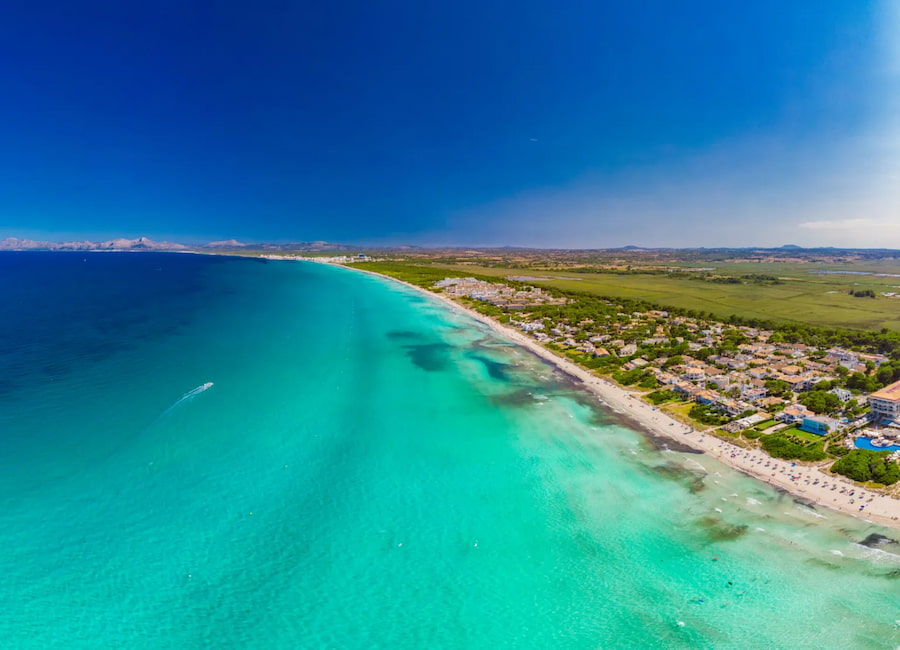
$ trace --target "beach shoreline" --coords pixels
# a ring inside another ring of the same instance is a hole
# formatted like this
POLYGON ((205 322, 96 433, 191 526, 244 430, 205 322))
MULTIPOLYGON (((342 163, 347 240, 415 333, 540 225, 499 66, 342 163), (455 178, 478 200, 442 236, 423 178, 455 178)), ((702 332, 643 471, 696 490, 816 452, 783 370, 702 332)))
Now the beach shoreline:
POLYGON ((748 450, 684 424, 613 383, 595 375, 571 361, 558 355, 522 333, 440 294, 386 275, 348 265, 321 262, 391 281, 427 296, 480 322, 505 339, 529 351, 567 375, 575 379, 604 405, 629 421, 643 433, 672 440, 715 458, 729 467, 786 492, 811 506, 827 508, 875 524, 900 530, 900 500, 860 487, 844 477, 819 470, 818 466, 796 464, 772 457, 760 450, 748 450))
POLYGON ((631 423, 631 427, 646 436, 660 437, 680 443, 702 454, 706 454, 733 469, 791 495, 797 500, 813 508, 821 507, 844 514, 869 523, 900 530, 900 500, 867 489, 842 476, 822 471, 818 465, 805 465, 775 458, 760 450, 749 450, 680 422, 617 385, 582 368, 570 360, 560 356, 524 334, 445 296, 396 278, 348 264, 297 258, 248 255, 269 260, 304 261, 323 264, 365 274, 403 286, 468 316, 486 326, 499 336, 525 349, 575 380, 604 406, 631 423))

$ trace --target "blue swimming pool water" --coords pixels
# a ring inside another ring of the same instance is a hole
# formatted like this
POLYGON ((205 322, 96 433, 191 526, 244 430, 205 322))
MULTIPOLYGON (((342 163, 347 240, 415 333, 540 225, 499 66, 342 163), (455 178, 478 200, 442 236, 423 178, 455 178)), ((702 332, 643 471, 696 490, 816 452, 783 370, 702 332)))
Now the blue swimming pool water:
POLYGON ((888 451, 892 452, 896 451, 900 451, 900 446, 896 445, 892 445, 887 447, 877 447, 872 444, 870 438, 860 437, 855 440, 855 445, 857 448, 877 451, 888 451))

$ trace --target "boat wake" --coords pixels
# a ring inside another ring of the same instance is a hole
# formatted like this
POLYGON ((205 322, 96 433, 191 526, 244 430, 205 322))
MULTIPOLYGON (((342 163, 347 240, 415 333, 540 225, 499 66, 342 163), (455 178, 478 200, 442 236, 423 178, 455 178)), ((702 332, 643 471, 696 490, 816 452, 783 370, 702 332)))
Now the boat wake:
POLYGON ((183 403, 192 399, 196 396, 208 390, 214 385, 213 382, 207 382, 189 391, 176 401, 162 413, 160 417, 167 415, 169 413, 183 403))

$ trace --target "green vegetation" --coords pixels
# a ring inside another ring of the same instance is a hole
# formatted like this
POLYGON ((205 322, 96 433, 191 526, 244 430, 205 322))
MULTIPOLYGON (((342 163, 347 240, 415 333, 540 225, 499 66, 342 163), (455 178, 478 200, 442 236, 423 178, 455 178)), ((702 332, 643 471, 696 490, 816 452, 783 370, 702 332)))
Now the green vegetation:
MULTIPOLYGON (((860 330, 900 329, 900 300, 890 299, 860 301, 847 294, 849 287, 862 282, 872 285, 854 291, 892 291, 897 278, 832 274, 822 275, 813 273, 830 267, 810 264, 757 263, 753 264, 716 264, 716 273, 727 273, 732 269, 742 271, 754 271, 760 276, 778 278, 778 283, 762 281, 714 282, 699 282, 690 273, 670 274, 659 272, 624 272, 582 273, 575 269, 547 270, 451 264, 441 264, 442 268, 473 274, 478 273, 488 276, 530 275, 549 279, 533 283, 540 286, 605 296, 644 301, 675 308, 714 314, 716 318, 727 321, 732 315, 748 320, 770 320, 783 323, 814 324, 819 326, 860 330)), ((896 266, 879 267, 879 271, 900 272, 896 266)))
POLYGON ((900 465, 887 459, 889 452, 884 451, 880 452, 861 449, 854 449, 835 462, 831 469, 835 472, 857 481, 863 482, 872 481, 885 485, 891 485, 900 480, 900 465))
POLYGON ((847 389, 865 392, 872 392, 898 379, 898 367, 894 364, 886 364, 881 367, 874 373, 869 375, 859 372, 852 373, 843 378, 843 384, 847 389))
POLYGON ((756 430, 761 432, 777 424, 777 420, 771 418, 759 423, 753 427, 756 430))
POLYGON ((644 397, 656 405, 657 405, 669 402, 680 401, 680 396, 672 390, 661 390, 649 394, 644 397))
POLYGON ((762 437, 761 444, 764 450, 774 457, 790 460, 819 461, 827 458, 824 449, 824 441, 819 441, 812 443, 796 436, 789 435, 779 431, 762 437))
POLYGON ((653 376, 648 374, 648 375, 642 378, 638 385, 640 388, 649 389, 654 389, 659 387, 659 381, 653 376))
POLYGON ((785 398, 789 397, 792 392, 790 385, 786 382, 782 380, 765 380, 765 387, 769 395, 785 398))
POLYGON ((613 369, 617 367, 618 359, 614 357, 596 357, 591 355, 587 355, 577 350, 573 349, 562 350, 559 346, 552 344, 547 344, 547 346, 566 355, 570 359, 583 367, 596 371, 601 374, 607 374, 613 369))
POLYGON ((666 404, 660 408, 664 411, 680 420, 685 421, 689 421, 689 413, 694 403, 677 402, 666 404))
POLYGON ((814 390, 804 394, 799 398, 799 402, 805 406, 810 410, 817 414, 832 413, 838 410, 842 405, 841 401, 835 394, 821 390, 814 390))
MULTIPOLYGON (((357 268, 383 274, 423 288, 432 289, 434 283, 446 278, 474 277, 481 280, 492 282, 497 282, 497 277, 488 275, 479 275, 469 271, 454 271, 432 266, 417 265, 401 262, 364 262, 354 264, 352 268, 357 268)), ((508 284, 516 285, 515 281, 508 284)))
POLYGON ((688 414, 693 419, 701 423, 709 425, 720 425, 728 422, 729 418, 717 410, 710 406, 697 403, 692 406, 688 414))
POLYGON ((638 369, 634 370, 614 373, 613 377, 616 382, 623 386, 629 386, 635 384, 644 379, 646 375, 645 371, 638 369))
POLYGON ((739 276, 727 275, 715 275, 708 272, 695 273, 680 272, 676 271, 667 273, 668 277, 683 277, 691 279, 721 284, 728 284, 735 285, 748 283, 770 285, 783 284, 783 281, 775 276, 760 274, 744 274, 739 276))
POLYGON ((809 442, 818 442, 823 440, 823 436, 801 430, 795 425, 781 430, 778 432, 789 437, 794 437, 809 442))
POLYGON ((468 307, 478 312, 491 317, 501 322, 508 322, 509 317, 504 310, 487 302, 465 298, 459 300, 468 307))
MULTIPOLYGON (((770 342, 800 342, 821 347, 838 346, 850 349, 864 348, 887 353, 900 351, 900 332, 884 328, 879 331, 860 331, 845 329, 825 328, 799 323, 777 322, 734 315, 720 319, 728 324, 761 327, 775 330, 770 342)), ((626 313, 659 309, 699 319, 717 320, 713 312, 674 308, 640 299, 616 298, 615 302, 597 295, 596 288, 586 282, 573 282, 577 290, 555 290, 553 294, 570 298, 567 305, 549 305, 533 307, 528 311, 533 315, 550 319, 554 322, 581 322, 585 320, 614 319, 619 311, 626 313)), ((441 265, 420 266, 396 262, 371 262, 356 264, 360 268, 375 271, 425 287, 430 287, 437 281, 446 277, 463 277, 468 276, 487 281, 497 281, 497 276, 504 276, 513 270, 484 267, 448 267, 441 265)), ((685 354, 687 345, 656 349, 656 355, 668 355, 685 354)), ((861 375, 862 382, 869 381, 865 388, 872 391, 884 383, 880 377, 861 375)), ((888 301, 876 301, 872 304, 891 304, 898 313, 895 325, 900 327, 900 302, 888 301)), ((900 364, 878 370, 900 379, 900 364)), ((810 311, 807 320, 831 321, 826 315, 819 319, 816 311, 810 311)), ((765 311, 776 314, 779 307, 766 301, 765 311)), ((530 281, 546 288, 561 284, 556 281, 545 283, 530 281)), ((847 379, 848 388, 854 388, 853 381, 861 381, 851 374, 847 379)), ((735 340, 724 343, 725 348, 737 346, 741 341, 735 340)), ((511 286, 520 286, 525 283, 506 280, 511 286)), ((610 295, 615 296, 617 292, 612 285, 607 285, 610 289, 610 295)), ((849 310, 855 313, 862 313, 859 308, 849 310)))
POLYGON ((829 444, 827 449, 827 453, 832 456, 839 458, 845 456, 851 452, 852 450, 840 444, 836 444, 836 440, 835 442, 829 444))
MULTIPOLYGON (((875 350, 891 355, 893 360, 876 369, 872 363, 866 372, 850 372, 839 366, 837 379, 832 382, 820 382, 812 392, 801 397, 801 401, 816 413, 834 413, 842 408, 835 396, 826 391, 833 385, 842 385, 855 392, 871 392, 893 381, 900 380, 900 333, 884 329, 878 332, 829 329, 799 324, 781 324, 730 317, 727 324, 756 326, 774 330, 769 342, 776 343, 806 343, 822 349, 833 346, 855 349, 875 350)), ((632 312, 644 312, 656 309, 702 321, 712 321, 711 313, 668 308, 639 300, 604 298, 589 292, 548 289, 552 295, 566 297, 569 302, 563 305, 536 305, 523 312, 533 319, 542 319, 548 328, 563 324, 598 322, 608 326, 630 323, 632 312)), ((437 281, 448 277, 473 276, 480 280, 495 281, 498 269, 482 267, 493 276, 474 273, 474 268, 448 269, 442 266, 414 264, 399 262, 370 262, 357 264, 359 268, 375 271, 430 289, 437 281)), ((615 371, 624 361, 622 357, 598 358, 570 349, 564 353, 582 366, 606 373, 614 373, 614 379, 624 385, 637 385, 646 389, 655 389, 658 383, 642 371, 628 373, 615 371)), ((640 345, 636 355, 649 359, 668 358, 663 367, 670 368, 682 361, 693 335, 684 327, 670 328, 668 342, 640 345), (681 337, 682 341, 677 343, 674 337, 681 337)), ((705 348, 691 353, 695 358, 704 359, 714 352, 734 352, 745 340, 744 334, 736 329, 727 329, 716 350, 705 348)), ((625 341, 636 342, 652 337, 654 328, 664 320, 646 322, 642 327, 630 330, 624 335, 625 341)), ((467 301, 468 305, 483 313, 505 321, 509 318, 509 313, 482 301, 467 301)), ((786 381, 770 380, 765 383, 769 394, 791 399, 793 393, 786 381)), ((863 406, 857 404, 845 409, 848 415, 858 415, 863 406)), ((523 282, 505 281, 512 286, 523 286, 523 282)), ((583 340, 588 334, 576 333, 576 340, 583 340)), ((900 302, 884 301, 899 306, 900 302)))

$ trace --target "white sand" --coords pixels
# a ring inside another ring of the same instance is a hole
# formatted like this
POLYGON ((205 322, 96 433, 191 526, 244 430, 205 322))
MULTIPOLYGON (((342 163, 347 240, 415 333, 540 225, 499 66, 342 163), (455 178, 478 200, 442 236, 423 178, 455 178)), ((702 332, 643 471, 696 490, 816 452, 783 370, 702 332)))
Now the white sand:
POLYGON ((881 525, 900 528, 900 500, 860 487, 848 479, 828 472, 815 465, 797 463, 793 468, 791 462, 773 458, 761 450, 748 450, 692 428, 674 419, 620 387, 561 357, 521 332, 503 325, 491 318, 466 307, 444 296, 391 277, 350 266, 342 266, 346 268, 380 277, 406 286, 456 309, 485 324, 497 333, 554 365, 565 373, 578 379, 606 405, 622 413, 649 432, 670 438, 714 457, 725 464, 819 506, 827 507, 881 525))

